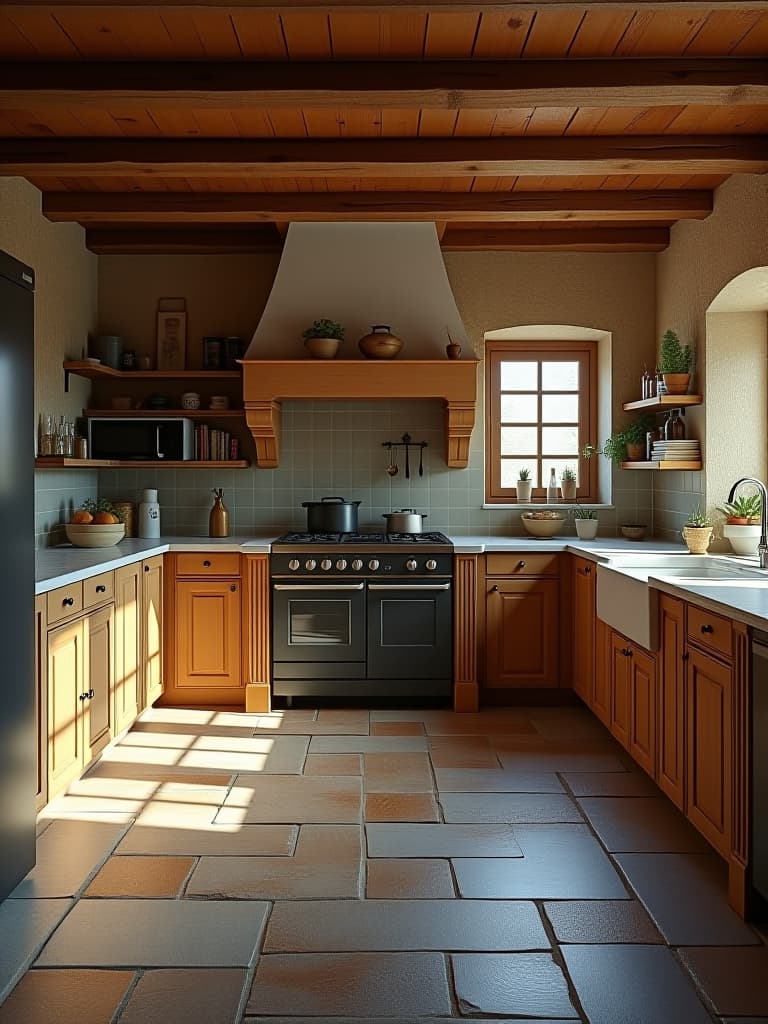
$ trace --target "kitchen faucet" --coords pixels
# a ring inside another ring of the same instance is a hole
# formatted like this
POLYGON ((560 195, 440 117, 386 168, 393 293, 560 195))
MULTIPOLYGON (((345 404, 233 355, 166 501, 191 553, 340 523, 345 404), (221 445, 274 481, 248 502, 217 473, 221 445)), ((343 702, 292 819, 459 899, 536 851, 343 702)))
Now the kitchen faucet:
POLYGON ((768 568, 768 492, 764 483, 755 478, 748 477, 739 479, 732 487, 728 499, 729 503, 733 501, 737 490, 741 484, 750 483, 758 489, 761 499, 761 532, 758 547, 759 563, 761 568, 768 568))

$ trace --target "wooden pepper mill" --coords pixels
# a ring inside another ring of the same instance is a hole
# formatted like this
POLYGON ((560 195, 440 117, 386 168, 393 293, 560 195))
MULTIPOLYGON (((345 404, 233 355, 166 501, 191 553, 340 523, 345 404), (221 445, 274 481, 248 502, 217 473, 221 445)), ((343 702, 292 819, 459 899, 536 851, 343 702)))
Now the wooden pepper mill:
POLYGON ((223 489, 213 489, 214 503, 211 509, 209 519, 209 536, 214 537, 225 537, 229 536, 229 512, 223 501, 223 489))

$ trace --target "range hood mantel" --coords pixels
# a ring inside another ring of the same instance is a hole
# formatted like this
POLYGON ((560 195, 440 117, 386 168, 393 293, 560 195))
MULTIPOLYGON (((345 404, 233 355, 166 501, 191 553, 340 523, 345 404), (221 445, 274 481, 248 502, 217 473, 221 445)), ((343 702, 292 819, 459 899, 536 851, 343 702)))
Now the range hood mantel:
POLYGON ((257 464, 263 468, 276 468, 279 464, 281 400, 336 400, 439 399, 445 403, 446 459, 449 468, 466 468, 468 461, 470 439, 475 420, 478 359, 455 360, 246 360, 242 362, 244 402, 247 423, 256 444, 257 464))

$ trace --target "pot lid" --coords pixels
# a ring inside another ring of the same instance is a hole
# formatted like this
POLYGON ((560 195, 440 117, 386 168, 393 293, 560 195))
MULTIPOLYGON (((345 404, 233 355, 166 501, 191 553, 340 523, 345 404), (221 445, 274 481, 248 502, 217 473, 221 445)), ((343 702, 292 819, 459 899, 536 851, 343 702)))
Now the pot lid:
POLYGON ((334 497, 325 497, 317 501, 305 501, 301 503, 303 507, 311 507, 333 505, 354 505, 359 506, 362 502, 362 500, 355 500, 349 501, 342 497, 332 496, 334 497))

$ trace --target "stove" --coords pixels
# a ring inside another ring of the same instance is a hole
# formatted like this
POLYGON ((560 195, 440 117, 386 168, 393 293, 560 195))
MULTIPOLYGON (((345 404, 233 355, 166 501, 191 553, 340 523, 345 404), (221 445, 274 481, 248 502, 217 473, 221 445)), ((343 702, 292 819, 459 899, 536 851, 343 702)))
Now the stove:
POLYGON ((383 574, 416 576, 452 574, 453 544, 443 533, 434 531, 419 533, 287 533, 277 539, 272 545, 271 575, 356 576, 362 577, 383 574))

